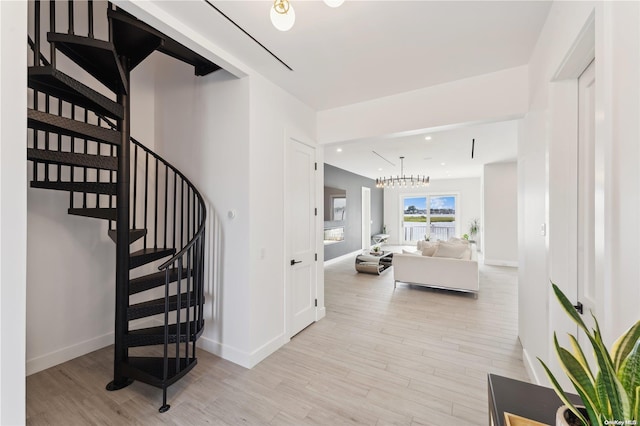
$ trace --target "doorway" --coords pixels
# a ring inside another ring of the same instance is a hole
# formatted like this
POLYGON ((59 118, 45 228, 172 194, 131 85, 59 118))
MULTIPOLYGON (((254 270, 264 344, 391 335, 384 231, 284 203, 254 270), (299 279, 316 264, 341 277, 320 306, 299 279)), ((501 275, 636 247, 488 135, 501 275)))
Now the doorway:
POLYGON ((366 187, 362 187, 362 250, 369 249, 371 245, 371 192, 370 188, 366 187))
POLYGON ((285 311, 286 333, 289 338, 296 334, 315 321, 316 316, 317 284, 316 240, 316 149, 293 138, 288 138, 286 150, 286 196, 288 201, 285 216, 285 224, 287 248, 286 282, 285 286, 285 311))
MULTIPOLYGON (((596 290, 598 283, 602 283, 603 278, 602 265, 602 252, 597 249, 604 245, 604 206, 602 202, 602 186, 597 180, 597 176, 602 176, 604 166, 601 160, 603 156, 597 156, 596 152, 598 148, 595 136, 595 59, 587 67, 578 79, 578 201, 577 224, 578 228, 577 237, 577 291, 578 309, 582 314, 591 312, 597 316, 596 290)), ((580 332, 578 337, 581 344, 589 344, 583 340, 587 337, 580 332)), ((592 320, 590 315, 584 315, 583 319, 588 323, 592 320)))

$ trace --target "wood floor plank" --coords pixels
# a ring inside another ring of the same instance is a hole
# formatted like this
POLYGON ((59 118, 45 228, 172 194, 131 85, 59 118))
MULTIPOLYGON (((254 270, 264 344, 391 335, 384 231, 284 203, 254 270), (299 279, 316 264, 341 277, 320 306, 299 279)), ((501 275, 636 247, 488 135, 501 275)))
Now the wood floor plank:
POLYGON ((522 360, 522 350, 517 335, 517 270, 512 268, 480 266, 480 292, 477 299, 463 294, 401 284, 393 290, 393 268, 378 276, 355 272, 352 258, 325 267, 325 290, 326 318, 307 328, 279 350, 249 370, 200 350, 198 366, 183 379, 169 388, 168 397, 172 407, 167 413, 159 414, 161 390, 137 382, 117 392, 108 392, 103 388, 110 379, 113 348, 108 347, 27 377, 27 424, 32 425, 98 425, 107 424, 140 425, 172 424, 177 425, 391 425, 466 426, 487 424, 486 375, 495 373, 526 381, 527 377, 522 360))

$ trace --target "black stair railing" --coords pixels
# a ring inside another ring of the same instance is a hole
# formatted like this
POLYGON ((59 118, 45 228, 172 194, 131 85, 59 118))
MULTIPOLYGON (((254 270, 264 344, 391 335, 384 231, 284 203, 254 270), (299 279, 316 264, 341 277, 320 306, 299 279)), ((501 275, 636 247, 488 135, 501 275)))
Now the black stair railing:
MULTIPOLYGON (((127 250, 126 272, 117 267, 116 275, 127 277, 115 307, 122 317, 121 323, 116 320, 116 342, 114 352, 114 380, 110 385, 112 390, 123 388, 135 378, 163 389, 162 413, 167 410, 167 388, 196 365, 196 342, 204 329, 204 285, 206 209, 204 199, 193 184, 174 166, 133 138, 117 138, 128 133, 128 96, 117 93, 120 106, 99 94, 97 102, 91 88, 79 88, 79 94, 68 94, 82 84, 56 70, 56 45, 51 41, 48 60, 43 52, 40 0, 33 2, 33 39, 28 36, 28 44, 34 54, 29 72, 30 99, 28 145, 28 157, 32 164, 32 187, 69 191, 69 213, 109 220, 109 235, 116 242, 118 251, 127 250), (161 312, 157 310, 156 300, 149 301, 152 307, 142 308, 129 302, 129 296, 159 287, 164 287, 161 312), (163 262, 156 274, 131 280, 130 270, 156 260, 163 262), (154 316, 163 323, 159 332, 154 328, 129 329, 129 320, 154 316), (162 356, 129 357, 129 348, 136 347, 161 345, 162 356), (125 230, 116 212, 126 205, 125 230), (129 182, 126 191, 116 190, 118 182, 129 182), (83 99, 84 95, 95 98, 90 102, 83 99), (60 79, 66 84, 62 89, 58 85, 60 79), (123 174, 125 168, 132 171, 123 174)), ((67 5, 68 33, 74 35, 76 11, 74 1, 68 0, 67 5)), ((49 32, 56 32, 56 2, 49 3, 49 32)), ((87 2, 88 19, 87 24, 88 37, 93 39, 93 0, 87 2)), ((109 40, 114 28, 109 20, 109 40)))

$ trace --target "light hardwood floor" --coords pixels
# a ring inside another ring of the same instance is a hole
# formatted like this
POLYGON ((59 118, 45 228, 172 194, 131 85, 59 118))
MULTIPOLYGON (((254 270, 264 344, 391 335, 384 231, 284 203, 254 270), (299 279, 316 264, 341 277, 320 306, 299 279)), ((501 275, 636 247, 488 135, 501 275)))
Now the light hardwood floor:
POLYGON ((480 293, 477 299, 467 295, 400 284, 394 291, 392 268, 378 276, 356 273, 351 259, 328 266, 325 271, 326 317, 297 335, 286 345, 250 371, 200 350, 198 366, 185 378, 169 388, 170 412, 158 414, 162 391, 139 382, 117 392, 108 392, 103 388, 110 379, 112 360, 112 347, 105 348, 33 375, 27 378, 27 423, 31 425, 137 425, 173 424, 180 425, 220 424, 291 425, 315 424, 324 425, 362 424, 375 425, 487 425, 487 372, 527 381, 517 337, 517 271, 512 268, 481 266, 480 271, 480 293))

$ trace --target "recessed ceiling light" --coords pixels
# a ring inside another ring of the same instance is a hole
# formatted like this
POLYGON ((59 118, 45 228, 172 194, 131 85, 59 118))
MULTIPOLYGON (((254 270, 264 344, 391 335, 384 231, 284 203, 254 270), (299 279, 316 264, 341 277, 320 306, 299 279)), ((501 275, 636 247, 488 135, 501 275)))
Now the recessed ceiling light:
POLYGON ((432 137, 430 136, 425 136, 425 140, 427 140, 427 141, 432 139, 432 137))
POLYGON ((342 148, 338 148, 337 147, 336 152, 342 152, 342 148))
POLYGON ((382 168, 378 168, 378 171, 382 171, 383 169, 382 168))
POLYGON ((445 166, 446 164, 447 163, 443 162, 442 161, 441 166, 445 166))

